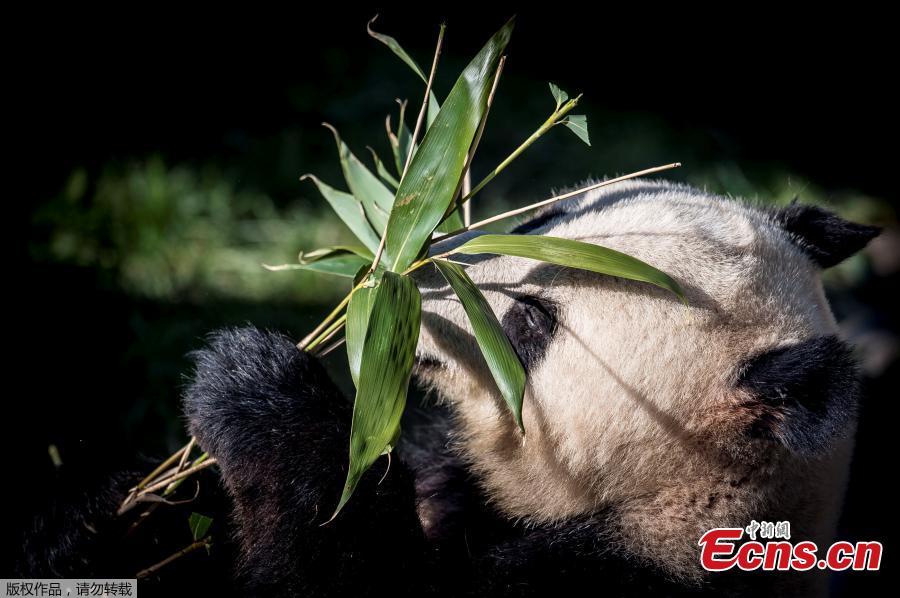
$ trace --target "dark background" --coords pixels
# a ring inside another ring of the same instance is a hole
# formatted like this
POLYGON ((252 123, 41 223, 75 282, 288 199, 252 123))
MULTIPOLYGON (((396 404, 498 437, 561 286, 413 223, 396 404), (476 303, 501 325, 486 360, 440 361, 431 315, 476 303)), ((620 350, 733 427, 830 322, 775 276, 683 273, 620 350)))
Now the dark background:
POLYGON ((477 180, 538 126, 553 109, 546 81, 585 96, 578 112, 587 113, 593 146, 587 149, 565 130, 553 131, 495 181, 475 203, 476 218, 546 197, 552 189, 676 160, 685 164, 670 177, 762 202, 782 203, 796 195, 858 220, 888 227, 868 252, 828 274, 827 287, 846 334, 859 345, 866 378, 858 445, 840 538, 885 543, 884 572, 845 574, 834 583, 843 596, 878 589, 892 570, 893 528, 888 508, 896 451, 890 439, 897 377, 897 195, 894 187, 897 131, 896 54, 884 15, 791 15, 761 10, 694 13, 643 8, 633 14, 607 8, 545 5, 539 9, 485 8, 457 10, 335 7, 331 10, 186 13, 183 9, 30 15, 9 19, 6 74, 15 185, 6 203, 13 215, 7 318, 13 331, 4 438, 12 513, 25 513, 55 474, 46 447, 57 445, 64 462, 99 468, 138 453, 165 455, 186 440, 178 417, 178 390, 189 363, 185 356, 214 327, 247 322, 281 329, 298 338, 312 327, 343 289, 328 278, 263 272, 257 264, 293 261, 297 252, 347 237, 300 174, 313 171, 333 185, 342 186, 332 138, 319 124, 323 119, 336 125, 357 155, 368 163, 367 143, 388 158, 382 119, 407 97, 414 113, 421 98, 420 82, 388 50, 365 34, 365 22, 381 12, 376 29, 395 36, 426 69, 441 19, 449 24, 436 90, 442 98, 467 60, 510 14, 519 14, 509 58, 474 169, 477 180))

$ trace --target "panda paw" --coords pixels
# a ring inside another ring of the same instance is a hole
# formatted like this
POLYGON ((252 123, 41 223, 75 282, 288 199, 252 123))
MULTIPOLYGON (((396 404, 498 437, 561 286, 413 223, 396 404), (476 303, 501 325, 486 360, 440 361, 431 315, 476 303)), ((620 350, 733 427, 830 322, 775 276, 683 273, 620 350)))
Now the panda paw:
POLYGON ((288 337, 250 327, 221 329, 209 335, 207 348, 194 352, 195 372, 184 393, 184 409, 190 433, 196 437, 199 444, 224 466, 230 461, 236 464, 243 455, 259 458, 262 451, 273 450, 288 437, 295 440, 312 431, 325 429, 340 432, 349 416, 347 403, 314 357, 300 351, 288 337))

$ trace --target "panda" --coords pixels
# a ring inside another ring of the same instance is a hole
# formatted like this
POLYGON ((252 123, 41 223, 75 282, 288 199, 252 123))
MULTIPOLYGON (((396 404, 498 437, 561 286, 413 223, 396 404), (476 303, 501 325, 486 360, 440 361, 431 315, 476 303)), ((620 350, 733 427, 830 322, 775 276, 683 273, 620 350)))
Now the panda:
MULTIPOLYGON (((233 549, 221 573, 241 596, 419 595, 424 596, 541 596, 587 592, 613 596, 749 595, 763 590, 781 595, 820 595, 828 589, 824 573, 709 573, 700 566, 698 540, 711 527, 742 527, 752 520, 790 521, 792 537, 828 544, 835 532, 853 444, 859 387, 851 349, 841 340, 821 284, 821 272, 863 248, 879 230, 846 221, 817 207, 795 203, 778 210, 765 209, 675 183, 638 180, 607 186, 546 208, 511 232, 557 236, 607 246, 647 262, 675 278, 687 297, 687 307, 666 291, 641 283, 509 256, 455 256, 489 301, 528 373, 521 434, 497 390, 459 302, 435 268, 423 268, 413 274, 422 293, 423 316, 414 375, 427 394, 421 406, 408 409, 394 458, 382 458, 364 477, 351 501, 334 521, 328 521, 345 479, 352 407, 315 357, 299 351, 290 337, 249 327, 218 330, 194 356, 195 370, 183 393, 188 432, 217 460, 230 514, 233 549)), ((433 252, 445 252, 479 233, 471 232, 435 245, 433 252)))

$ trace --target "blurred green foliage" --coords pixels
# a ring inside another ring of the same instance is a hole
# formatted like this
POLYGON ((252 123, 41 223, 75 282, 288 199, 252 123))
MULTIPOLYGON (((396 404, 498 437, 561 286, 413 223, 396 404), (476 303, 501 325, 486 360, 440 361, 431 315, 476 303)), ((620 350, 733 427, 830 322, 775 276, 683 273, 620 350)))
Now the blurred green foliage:
MULTIPOLYGON (((57 262, 95 269, 105 286, 145 299, 199 303, 219 299, 302 304, 324 304, 340 297, 346 289, 321 275, 304 271, 268 272, 260 264, 294 262, 299 251, 353 241, 352 235, 322 200, 316 204, 300 197, 280 204, 261 190, 239 185, 235 177, 219 166, 167 165, 160 156, 122 166, 108 166, 92 181, 84 168, 73 171, 61 193, 35 211, 34 224, 47 235, 32 242, 31 253, 38 262, 57 262)), ((726 162, 707 164, 701 170, 687 164, 679 174, 694 184, 711 191, 766 204, 784 204, 797 197, 806 202, 828 206, 844 216, 862 222, 886 222, 892 217, 888 202, 852 191, 828 192, 809 181, 777 169, 746 174, 737 164, 726 162)), ((851 286, 864 274, 864 257, 860 255, 827 274, 829 283, 851 286)), ((523 204, 488 192, 475 199, 478 213, 487 214, 523 204)), ((574 155, 584 151, 579 147, 570 147, 574 155)))
POLYGON ((161 158, 155 157, 120 168, 108 168, 93 182, 81 168, 72 173, 63 191, 35 213, 35 224, 47 230, 46 243, 32 244, 35 259, 65 262, 98 270, 109 285, 148 299, 198 302, 224 298, 251 301, 326 302, 341 292, 335 284, 318 284, 319 279, 306 272, 273 273, 263 270, 261 263, 295 261, 299 249, 334 244, 352 237, 323 209, 304 207, 299 201, 280 208, 267 194, 251 189, 242 189, 221 169, 214 167, 167 166, 161 158))

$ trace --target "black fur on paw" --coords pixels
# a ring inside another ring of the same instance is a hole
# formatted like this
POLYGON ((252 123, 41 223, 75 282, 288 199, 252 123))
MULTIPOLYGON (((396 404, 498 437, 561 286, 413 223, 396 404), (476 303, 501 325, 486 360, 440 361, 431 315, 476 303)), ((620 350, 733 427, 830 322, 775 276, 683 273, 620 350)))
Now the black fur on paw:
POLYGON ((192 352, 196 372, 184 392, 184 409, 190 433, 196 437, 199 444, 225 466, 243 456, 262 457, 285 443, 294 444, 314 432, 317 438, 349 435, 349 405, 315 358, 297 349, 293 341, 281 334, 262 331, 254 327, 220 329, 209 335, 207 348, 192 352))

